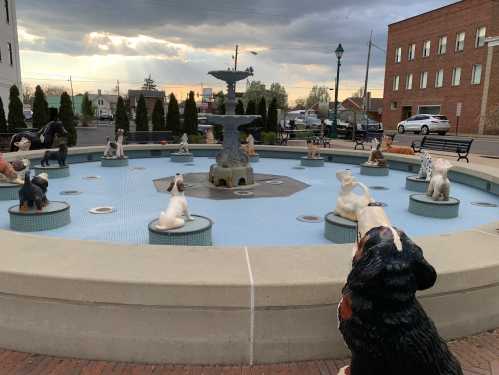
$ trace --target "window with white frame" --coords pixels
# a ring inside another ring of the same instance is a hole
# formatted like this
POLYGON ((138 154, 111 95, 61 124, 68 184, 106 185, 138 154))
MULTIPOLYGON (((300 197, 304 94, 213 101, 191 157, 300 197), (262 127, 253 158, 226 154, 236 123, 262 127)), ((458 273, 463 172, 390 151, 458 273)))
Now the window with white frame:
POLYGON ((415 59, 416 49, 416 44, 410 44, 408 50, 408 59, 409 61, 413 61, 415 59))
POLYGON ((429 57, 430 55, 431 46, 431 42, 432 41, 428 40, 424 42, 423 47, 423 57, 429 57))
POLYGON ((447 36, 442 36, 439 38, 438 53, 440 55, 446 54, 447 48, 447 36))
POLYGON ((445 70, 441 69, 436 73, 435 86, 436 88, 440 88, 443 87, 444 75, 444 71, 445 70))
POLYGON ((452 80, 452 86, 458 86, 460 85, 461 75, 461 71, 462 71, 461 67, 456 67, 453 69, 452 80))
POLYGON ((398 102, 394 101, 393 100, 390 104, 391 111, 392 110, 396 110, 398 107, 398 102))
POLYGON ((464 51, 465 37, 465 32, 461 32, 456 35, 456 42, 455 51, 458 52, 464 51))
POLYGON ((399 90, 400 76, 399 77, 398 75, 394 77, 393 82, 393 91, 397 91, 399 90))
POLYGON ((476 36, 475 47, 477 48, 482 47, 485 45, 486 33, 486 27, 481 27, 477 29, 476 36))
POLYGON ((401 63, 402 57, 402 48, 400 47, 398 48, 396 48, 395 55, 395 62, 397 63, 401 63))
POLYGON ((472 74, 472 84, 474 85, 478 85, 481 83, 482 65, 480 64, 475 64, 473 65, 472 74))
POLYGON ((425 89, 427 88, 428 76, 428 72, 422 72, 420 76, 420 87, 421 89, 425 89))
POLYGON ((8 0, 4 0, 4 4, 6 19, 7 24, 10 24, 10 15, 9 6, 9 2, 8 0))
POLYGON ((413 82, 413 75, 414 74, 410 73, 406 75, 406 90, 412 90, 413 82))
POLYGON ((14 61, 13 60, 13 52, 12 45, 9 41, 7 44, 8 44, 8 49, 10 60, 10 65, 12 66, 14 61))

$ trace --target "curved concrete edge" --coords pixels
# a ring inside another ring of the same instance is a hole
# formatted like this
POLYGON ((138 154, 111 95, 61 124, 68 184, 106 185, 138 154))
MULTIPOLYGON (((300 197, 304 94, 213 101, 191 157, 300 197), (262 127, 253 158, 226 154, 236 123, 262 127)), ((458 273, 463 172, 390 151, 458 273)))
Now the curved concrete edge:
MULTIPOLYGON (((135 362, 203 364, 265 363, 344 357, 347 352, 336 324, 337 303, 351 263, 352 245, 310 246, 301 247, 165 248, 161 246, 134 246, 58 239, 0 231, 0 344, 2 348, 50 355, 135 362)), ((461 337, 499 326, 499 235, 499 221, 456 234, 414 238, 415 242, 422 247, 426 257, 437 269, 439 277, 435 287, 419 296, 421 301, 445 338, 461 337)), ((354 157, 364 161, 365 156, 349 151, 330 153, 334 157, 354 157)), ((394 160, 416 165, 416 159, 398 156, 394 160)), ((498 171, 483 173, 493 183, 498 171)), ((469 167, 463 167, 463 175, 471 173, 469 167)), ((217 147, 203 148, 214 152, 217 147)), ((269 152, 264 145, 261 152, 269 152)))

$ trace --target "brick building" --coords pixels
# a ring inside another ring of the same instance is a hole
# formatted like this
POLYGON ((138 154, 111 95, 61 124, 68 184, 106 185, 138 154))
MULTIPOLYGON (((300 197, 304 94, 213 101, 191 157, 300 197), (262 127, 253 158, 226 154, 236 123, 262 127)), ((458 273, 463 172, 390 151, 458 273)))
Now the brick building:
POLYGON ((395 129, 398 123, 413 115, 421 113, 446 115, 450 120, 453 132, 456 128, 458 107, 462 107, 458 130, 463 133, 499 133, 499 0, 464 0, 390 25, 389 24, 387 55, 384 89, 384 99, 383 122, 386 129, 395 129), (497 116, 497 121, 492 120, 497 116))

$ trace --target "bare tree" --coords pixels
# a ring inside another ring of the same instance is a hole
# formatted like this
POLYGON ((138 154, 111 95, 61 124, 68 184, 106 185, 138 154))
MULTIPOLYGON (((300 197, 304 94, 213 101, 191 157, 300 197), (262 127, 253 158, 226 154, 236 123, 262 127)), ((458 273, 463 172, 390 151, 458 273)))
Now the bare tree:
POLYGON ((67 91, 65 87, 61 86, 49 85, 47 85, 43 87, 44 93, 45 91, 46 96, 59 96, 59 97, 66 91, 67 91))
POLYGON ((32 106, 34 99, 34 91, 32 86, 27 84, 24 84, 23 87, 23 104, 32 106))

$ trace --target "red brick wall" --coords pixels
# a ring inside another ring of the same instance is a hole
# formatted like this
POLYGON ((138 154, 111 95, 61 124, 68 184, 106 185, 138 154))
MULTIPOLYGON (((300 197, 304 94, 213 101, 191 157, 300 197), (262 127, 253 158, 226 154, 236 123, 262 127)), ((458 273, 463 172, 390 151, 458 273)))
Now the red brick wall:
MULTIPOLYGON (((478 27, 487 26, 487 37, 493 28, 491 14, 495 5, 493 0, 465 0, 460 2, 389 26, 387 57, 385 78, 383 122, 386 129, 395 129, 398 122, 402 121, 402 106, 411 106, 413 115, 417 113, 419 105, 441 105, 441 114, 448 116, 454 131, 456 123, 456 109, 458 101, 464 103, 459 126, 460 132, 476 133, 478 129, 485 72, 487 47, 475 48, 475 35, 478 27), (482 64, 482 81, 480 85, 471 85, 472 68, 473 64, 482 64), (456 34, 462 31, 466 32, 464 52, 455 52, 456 34), (461 84, 457 87, 451 86, 453 67, 462 67, 461 84), (447 54, 437 55, 439 37, 447 35, 447 54), (435 76, 438 69, 444 69, 444 84, 442 88, 435 88, 435 76), (426 89, 419 89, 420 72, 428 71, 428 85, 426 89), (430 57, 422 58, 423 42, 431 39, 431 48, 430 57), (411 43, 416 43, 416 59, 408 62, 408 48, 411 43), (413 90, 405 90, 405 78, 407 73, 413 73, 413 90), (395 63, 395 49, 402 46, 402 63, 395 63), (394 75, 400 75, 399 91, 393 91, 392 84, 394 75), (398 107, 395 111, 391 109, 391 102, 397 102, 398 107)), ((499 65, 499 60, 493 61, 499 65)))

